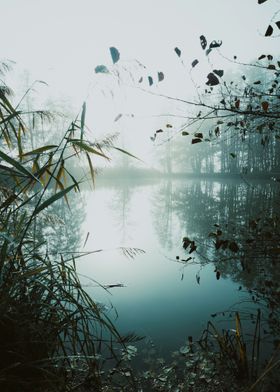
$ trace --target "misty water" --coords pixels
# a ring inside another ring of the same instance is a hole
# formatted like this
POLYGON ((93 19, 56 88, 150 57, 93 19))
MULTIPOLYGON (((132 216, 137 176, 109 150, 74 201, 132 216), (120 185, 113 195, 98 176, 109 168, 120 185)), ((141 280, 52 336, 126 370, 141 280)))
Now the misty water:
MULTIPOLYGON (((208 247, 209 233, 215 231, 217 223, 222 228, 233 228, 262 211, 273 209, 272 201, 279 188, 271 181, 265 182, 223 181, 189 180, 168 180, 149 181, 100 181, 94 191, 84 191, 84 209, 78 212, 82 214, 81 237, 83 242, 89 234, 84 251, 103 250, 77 260, 78 270, 89 293, 97 300, 107 305, 109 314, 115 322, 121 333, 133 332, 152 340, 163 355, 182 346, 190 335, 198 339, 212 315, 222 311, 231 310, 255 311, 253 304, 245 301, 250 297, 247 291, 258 277, 253 269, 249 277, 243 276, 239 263, 229 263, 219 266, 221 277, 217 279, 215 262, 219 259, 212 247, 208 247), (198 250, 190 254, 182 246, 182 238, 186 236, 195 241, 198 250), (105 285, 122 285, 125 287, 114 287, 107 292, 90 279, 105 285), (145 253, 140 253, 131 258, 132 248, 142 249, 145 253), (187 259, 192 256, 188 262, 179 262, 187 259)), ((232 326, 228 317, 216 317, 217 326, 228 328, 232 326)))

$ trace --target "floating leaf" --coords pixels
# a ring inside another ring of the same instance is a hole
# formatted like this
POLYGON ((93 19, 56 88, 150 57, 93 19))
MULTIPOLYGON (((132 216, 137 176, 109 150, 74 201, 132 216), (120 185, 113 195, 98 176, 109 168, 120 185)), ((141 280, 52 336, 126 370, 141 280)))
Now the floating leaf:
POLYGON ((236 154, 234 153, 230 153, 230 155, 232 158, 236 158, 236 154))
POLYGON ((216 48, 221 46, 222 45, 222 41, 217 41, 215 40, 211 42, 209 46, 209 48, 216 48))
POLYGON ((220 77, 222 77, 224 75, 224 71, 222 70, 213 70, 213 74, 214 73, 220 77))
POLYGON ((143 77, 139 77, 141 78, 137 81, 140 83, 144 82, 143 81, 143 77))
POLYGON ((269 104, 267 101, 263 101, 261 104, 262 107, 265 112, 269 111, 268 110, 269 104))
POLYGON ((200 62, 196 59, 191 63, 192 67, 194 67, 200 62))
POLYGON ((268 0, 258 0, 258 4, 262 4, 268 0))
POLYGON ((202 142, 202 140, 198 138, 194 138, 194 140, 193 138, 191 143, 194 144, 202 142))
POLYGON ((168 123, 167 125, 166 123, 166 128, 172 128, 173 126, 172 125, 168 123))
POLYGON ((208 54, 209 55, 212 50, 211 48, 208 48, 205 53, 207 57, 208 54))
POLYGON ((110 52, 112 60, 114 64, 119 61, 120 57, 120 54, 118 50, 114 47, 110 47, 110 52))
POLYGON ((153 84, 153 78, 150 76, 148 76, 148 81, 150 86, 154 85, 153 84))
POLYGON ((267 56, 263 54, 264 55, 259 56, 258 60, 261 60, 265 58, 267 56))
POLYGON ((97 67, 96 65, 95 72, 96 73, 109 73, 109 71, 107 67, 103 65, 98 65, 97 67))
POLYGON ((200 42, 203 50, 205 50, 207 46, 207 41, 204 35, 201 35, 200 38, 200 42))
POLYGON ((272 35, 273 33, 273 27, 270 25, 269 25, 266 31, 265 36, 267 37, 272 35))
POLYGON ((257 85, 262 83, 261 82, 259 79, 257 82, 256 80, 253 84, 257 85))
POLYGON ((214 86, 220 83, 218 79, 213 73, 209 73, 207 76, 208 80, 206 83, 206 85, 213 86, 214 86))
POLYGON ((155 132, 157 133, 162 133, 163 131, 164 130, 160 129, 155 132))
POLYGON ((190 132, 184 131, 182 132, 182 136, 186 136, 190 134, 188 133, 190 132))
POLYGON ((269 69, 275 70, 276 69, 275 65, 271 64, 268 66, 268 70, 269 69))
POLYGON ((176 46, 174 50, 178 57, 182 56, 181 55, 181 50, 177 47, 176 46))
POLYGON ((158 81, 160 82, 164 80, 164 76, 163 72, 158 72, 158 81))
POLYGON ((280 29, 280 21, 275 22, 276 26, 277 24, 278 29, 280 29))
POLYGON ((269 61, 273 60, 273 56, 271 55, 267 55, 267 57, 269 61))

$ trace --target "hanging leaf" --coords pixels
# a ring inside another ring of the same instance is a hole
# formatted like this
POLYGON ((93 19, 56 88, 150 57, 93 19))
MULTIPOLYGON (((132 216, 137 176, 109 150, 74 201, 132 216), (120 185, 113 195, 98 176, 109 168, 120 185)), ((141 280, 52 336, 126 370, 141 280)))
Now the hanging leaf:
POLYGON ((112 60, 114 64, 119 61, 120 57, 120 54, 118 50, 114 47, 110 47, 110 52, 112 60))
POLYGON ((220 271, 218 269, 216 272, 216 279, 219 280, 221 275, 220 271))
POLYGON ((269 111, 268 110, 269 104, 267 101, 263 101, 261 104, 262 107, 265 112, 269 111))
POLYGON ((199 285, 200 283, 200 276, 197 272, 196 276, 196 280, 199 285))
POLYGON ((200 42, 203 50, 205 50, 207 45, 207 41, 204 35, 201 35, 200 38, 200 42))
POLYGON ((221 46, 222 45, 222 41, 217 41, 215 40, 211 42, 209 46, 209 48, 217 48, 221 46))
POLYGON ((203 138, 203 134, 201 133, 196 133, 193 135, 197 138, 203 138))
POLYGON ((160 82, 164 80, 164 76, 163 72, 158 72, 158 81, 160 82))
POLYGON ((199 138, 195 138, 191 140, 193 141, 190 143, 194 144, 202 142, 203 141, 199 138))
POLYGON ((263 54, 260 56, 259 56, 258 60, 261 60, 265 58, 267 56, 263 54))
POLYGON ((178 57, 182 56, 181 55, 181 50, 177 47, 176 46, 174 50, 178 57))
POLYGON ((272 35, 273 33, 273 27, 270 25, 269 25, 266 31, 265 36, 267 37, 272 35))
POLYGON ((205 53, 207 57, 208 54, 209 56, 209 53, 213 50, 210 48, 208 48, 205 53))
POLYGON ((96 73, 109 73, 109 71, 106 66, 102 65, 98 65, 97 67, 96 65, 95 72, 96 73))
POLYGON ((222 70, 213 70, 213 74, 214 72, 217 76, 222 77, 224 75, 224 71, 222 70))
POLYGON ((214 86, 220 83, 218 79, 213 73, 209 73, 207 76, 208 80, 206 83, 206 85, 213 86, 214 86))
POLYGON ((192 67, 194 67, 200 62, 196 59, 191 63, 192 67))
POLYGON ((148 81, 150 86, 154 85, 153 84, 153 80, 151 76, 148 76, 148 81))
POLYGON ((118 114, 114 120, 114 122, 117 122, 122 116, 121 112, 120 114, 118 114))
POLYGON ((188 133, 190 132, 184 131, 182 132, 182 136, 186 136, 190 134, 188 133))
POLYGON ((236 158, 236 154, 234 153, 230 153, 230 155, 232 158, 236 158))

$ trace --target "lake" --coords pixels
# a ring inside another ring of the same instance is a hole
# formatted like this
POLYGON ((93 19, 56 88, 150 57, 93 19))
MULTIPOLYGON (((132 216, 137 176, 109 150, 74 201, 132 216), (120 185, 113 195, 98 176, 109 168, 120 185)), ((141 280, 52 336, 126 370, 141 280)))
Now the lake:
MULTIPOLYGON (((237 309, 242 312, 253 313, 260 304, 248 302, 251 295, 249 291, 258 277, 255 271, 248 272, 241 268, 237 255, 233 254, 234 260, 218 264, 220 252, 216 251, 209 233, 224 230, 237 238, 236 228, 259 214, 272 213, 275 208, 273 201, 278 193, 278 187, 271 181, 263 182, 227 181, 181 180, 164 180, 141 182, 120 180, 115 182, 99 181, 95 191, 83 191, 84 205, 81 227, 81 244, 87 239, 83 251, 103 250, 77 260, 78 270, 90 294, 97 300, 107 305, 111 316, 121 333, 133 332, 152 340, 162 355, 177 349, 185 343, 189 335, 198 340, 207 323, 218 312, 237 309), (196 251, 190 253, 182 247, 183 236, 195 241, 196 251), (105 285, 122 285, 125 287, 113 287, 107 292, 90 279, 105 285), (142 249, 145 253, 136 252, 135 258, 130 257, 133 248, 142 249)), ((227 314, 214 319, 219 327, 231 328, 233 324, 227 314)))

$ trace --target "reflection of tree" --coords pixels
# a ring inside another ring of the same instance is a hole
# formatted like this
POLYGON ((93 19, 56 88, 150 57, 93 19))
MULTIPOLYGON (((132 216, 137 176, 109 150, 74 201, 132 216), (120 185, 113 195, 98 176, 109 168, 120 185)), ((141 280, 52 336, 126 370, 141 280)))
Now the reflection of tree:
POLYGON ((171 249, 173 248, 173 241, 174 237, 173 232, 173 204, 172 199, 173 195, 172 188, 172 182, 168 181, 159 186, 159 190, 153 199, 153 203, 154 221, 155 230, 159 238, 161 244, 164 248, 171 249))
POLYGON ((116 224, 118 228, 122 234, 121 241, 124 245, 127 241, 128 233, 129 232, 128 227, 132 224, 128 220, 130 209, 130 205, 131 199, 133 192, 133 190, 130 183, 124 182, 121 187, 116 188, 114 198, 110 203, 110 207, 113 211, 115 219, 116 224))
POLYGON ((172 187, 169 183, 162 186, 155 198, 155 227, 161 243, 165 248, 168 243, 172 245, 172 218, 177 217, 182 231, 196 242, 198 251, 210 262, 214 262, 216 268, 223 277, 229 277, 251 293, 252 301, 264 304, 268 311, 269 325, 274 332, 280 333, 279 317, 280 311, 280 292, 279 288, 280 270, 280 219, 276 216, 280 209, 277 203, 278 187, 273 183, 258 183, 250 186, 244 183, 236 182, 223 182, 192 181, 172 187), (234 241, 238 245, 237 249, 230 249, 228 245, 234 241), (208 232, 213 232, 210 238, 208 232))

